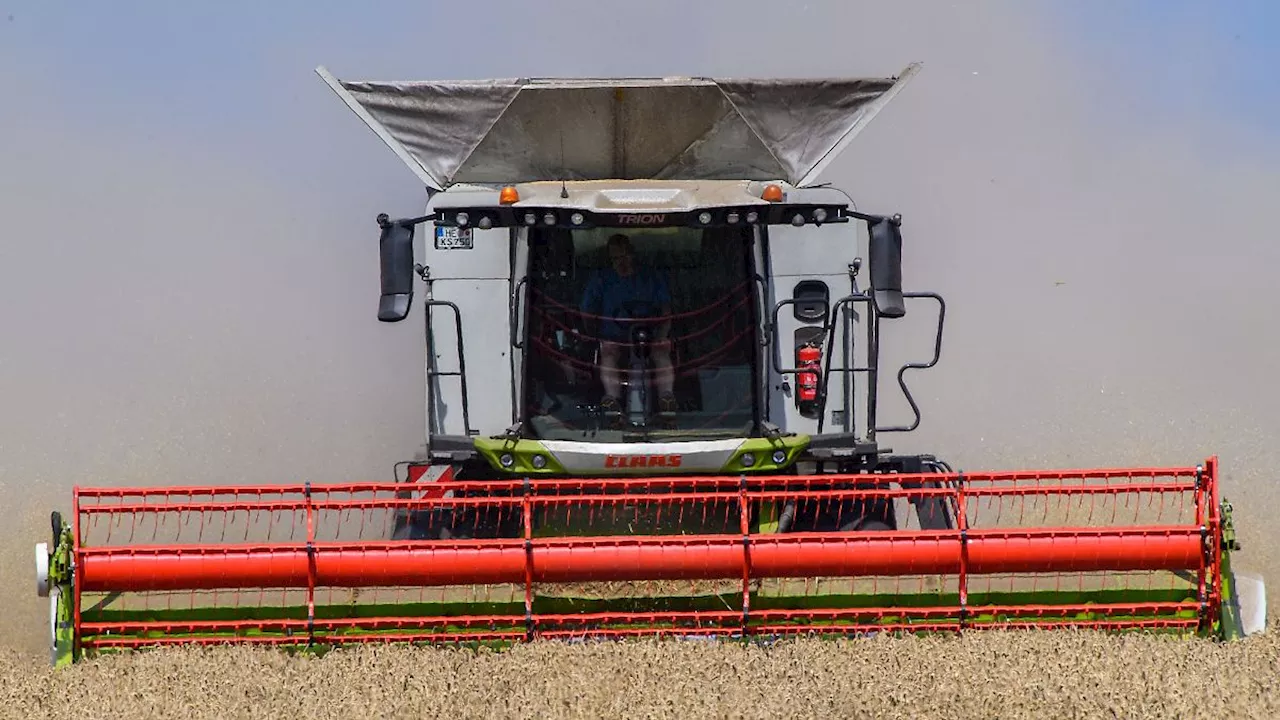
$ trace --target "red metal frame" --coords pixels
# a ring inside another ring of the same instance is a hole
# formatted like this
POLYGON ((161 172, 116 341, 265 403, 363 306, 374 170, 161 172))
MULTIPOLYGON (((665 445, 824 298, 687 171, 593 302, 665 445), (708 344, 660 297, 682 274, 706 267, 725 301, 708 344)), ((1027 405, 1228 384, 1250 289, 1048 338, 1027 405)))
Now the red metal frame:
MULTIPOLYGON (((595 628, 602 623, 701 625, 696 634, 742 633, 748 615, 756 623, 751 632, 802 633, 834 619, 853 623, 840 630, 893 630, 882 618, 903 618, 905 622, 934 621, 933 628, 959 630, 975 612, 1010 616, 993 627, 1044 627, 1064 624, 1052 615, 1091 613, 1103 616, 1084 623, 1096 627, 1195 627, 1219 608, 1221 597, 1217 461, 1213 457, 1202 467, 902 475, 851 475, 514 480, 217 487, 76 488, 74 499, 75 624, 77 637, 91 636, 95 648, 153 644, 157 639, 122 637, 121 633, 268 630, 293 630, 322 643, 358 625, 370 640, 444 640, 464 637, 444 628, 529 623, 546 627, 538 637, 693 633, 670 628, 595 628), (969 585, 974 576, 1007 573, 1077 573, 1174 569, 1196 573, 1200 602, 969 607, 969 585), (83 622, 80 593, 254 588, 305 588, 308 620, 239 620, 198 622, 83 622), (750 507, 758 501, 927 498, 946 498, 962 509, 955 530, 761 534, 751 532, 750 507), (729 580, 742 582, 743 610, 533 615, 535 583, 661 579, 729 580), (918 574, 957 575, 960 606, 785 610, 749 608, 751 582, 761 578, 897 576, 918 574), (455 585, 505 583, 524 586, 525 616, 405 617, 316 620, 316 589, 455 585), (321 514, 434 508, 484 507, 520 515, 521 536, 484 540, 323 540, 316 534, 321 514), (534 537, 534 519, 541 510, 583 506, 594 509, 641 504, 673 512, 691 503, 738 509, 738 534, 534 537), (303 514, 306 539, 270 542, 87 544, 82 532, 99 519, 117 523, 170 515, 229 516, 259 512, 303 514), (989 527, 971 522, 967 508, 976 501, 1126 501, 1146 496, 1148 505, 1162 505, 1175 496, 1193 496, 1195 518, 1192 522, 1103 526, 989 527), (1170 614, 1193 610, 1199 617, 1112 620, 1110 616, 1170 614), (445 489, 485 493, 484 497, 445 497, 445 489)), ((465 633, 465 639, 525 639, 528 632, 465 633)), ((265 636, 237 638, 237 642, 297 642, 265 636)), ((195 642, 225 642, 227 638, 203 638, 195 642)))
POLYGON ((132 592, 187 589, 307 588, 310 593, 317 587, 350 588, 650 580, 702 580, 813 577, 1089 572, 1140 570, 1178 570, 1197 567, 1203 553, 1199 529, 1170 526, 1111 530, 1072 528, 1015 531, 970 530, 964 543, 960 531, 861 533, 835 536, 829 533, 798 533, 773 536, 673 536, 400 542, 318 543, 285 548, 267 545, 101 548, 81 551, 81 586, 85 591, 132 592))

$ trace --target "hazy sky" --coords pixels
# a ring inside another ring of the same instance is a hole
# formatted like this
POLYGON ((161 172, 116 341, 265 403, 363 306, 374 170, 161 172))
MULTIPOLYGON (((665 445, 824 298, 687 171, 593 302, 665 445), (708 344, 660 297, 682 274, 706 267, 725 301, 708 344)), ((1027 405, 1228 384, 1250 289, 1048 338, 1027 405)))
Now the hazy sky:
MULTIPOLYGON (((926 414, 919 434, 890 441, 897 451, 935 451, 969 468, 1056 464, 1187 464, 1220 452, 1234 493, 1252 492, 1242 522, 1280 512, 1273 468, 1280 460, 1280 389, 1270 371, 1280 360, 1272 285, 1279 257, 1271 211, 1280 188, 1279 5, 1273 2, 1077 1, 930 2, 382 2, 64 3, 0 1, 0 321, 8 334, 0 354, 0 485, 21 516, 0 567, 36 620, 42 610, 30 588, 30 543, 43 538, 48 509, 68 504, 71 484, 382 478, 417 449, 422 429, 422 341, 418 323, 377 324, 376 213, 417 213, 423 198, 414 178, 311 72, 320 63, 342 78, 422 79, 565 75, 882 75, 921 59, 925 70, 827 173, 866 208, 905 214, 907 285, 943 291, 951 304, 942 367, 913 381, 926 414)), ((891 330, 890 357, 928 351, 928 319, 891 330)), ((1244 537, 1276 532, 1255 522, 1244 537)))
POLYGON ((1280 26, 1280 4, 1265 0, 1234 0, 1226 2, 1179 0, 1074 0, 1058 3, 1052 16, 1063 45, 1094 72, 1114 72, 1113 83, 1123 87, 1136 113, 1149 118, 1170 114, 1169 122, 1190 124, 1196 129, 1195 142, 1213 144, 1213 136, 1222 134, 1225 124, 1239 130, 1267 135, 1275 142, 1275 128, 1280 122, 1280 87, 1271 71, 1280 56, 1273 37, 1280 26))

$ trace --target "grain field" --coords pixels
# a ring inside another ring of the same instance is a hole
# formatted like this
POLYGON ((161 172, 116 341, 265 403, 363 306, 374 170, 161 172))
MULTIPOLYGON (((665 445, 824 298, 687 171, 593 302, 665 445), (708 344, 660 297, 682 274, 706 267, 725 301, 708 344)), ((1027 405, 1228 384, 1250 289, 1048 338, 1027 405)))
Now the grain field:
POLYGON ((0 655, 0 716, 28 720, 102 718, 181 718, 188 720, 247 718, 335 719, 368 718, 780 718, 1089 718, 1270 719, 1280 716, 1280 635, 1272 635, 1227 646, 1144 637, 1106 637, 1086 632, 988 633, 958 638, 878 638, 849 642, 791 641, 770 647, 646 641, 576 645, 536 644, 501 653, 373 647, 346 650, 320 658, 287 658, 271 651, 251 649, 170 650, 94 662, 64 673, 50 673, 10 654, 0 655))

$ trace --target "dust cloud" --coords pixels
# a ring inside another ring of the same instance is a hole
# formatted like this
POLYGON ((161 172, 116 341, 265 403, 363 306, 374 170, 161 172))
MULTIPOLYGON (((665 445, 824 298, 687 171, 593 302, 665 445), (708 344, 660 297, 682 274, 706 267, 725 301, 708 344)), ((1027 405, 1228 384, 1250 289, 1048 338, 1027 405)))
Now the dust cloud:
MULTIPOLYGON (((731 2, 594 8, 581 14, 522 3, 495 15, 489 5, 418 11, 384 36, 304 25, 256 49, 267 70, 245 63, 184 68, 194 82, 232 72, 218 87, 225 105, 239 104, 235 92, 274 97, 265 113, 239 115, 224 129, 214 118, 125 111, 132 81, 119 76, 119 105, 78 101, 75 80, 0 45, 0 273, 0 314, 7 336, 0 358, 0 492, 4 492, 0 642, 42 655, 45 608, 33 592, 30 546, 45 537, 48 510, 68 507, 72 485, 389 478, 393 463, 413 455, 422 434, 421 338, 415 323, 387 327, 374 321, 377 284, 375 213, 414 213, 422 200, 411 176, 309 71, 324 63, 342 77, 471 77, 528 75, 888 75, 919 59, 925 69, 823 178, 847 189, 863 209, 904 213, 907 284, 948 298, 947 333, 940 367, 909 379, 926 415, 919 432, 885 440, 898 451, 933 451, 966 469, 1067 465, 1186 465, 1219 454, 1245 547, 1243 561, 1280 587, 1272 519, 1280 510, 1276 480, 1280 390, 1268 372, 1280 359, 1268 294, 1278 256, 1267 214, 1280 187, 1275 148, 1249 146, 1247 132, 1214 112, 1147 125, 1136 92, 1146 77, 1087 61, 1087 40, 1066 37, 1049 10, 1026 3, 764 3, 731 2), (1190 129, 1220 125, 1212 147, 1190 129)), ((921 311, 889 332, 887 362, 927 354, 931 319, 921 311)), ((33 22, 28 29, 56 48, 58 28, 33 22)), ((908 420, 906 404, 888 399, 889 421, 908 420)), ((20 12, 3 33, 24 33, 20 12)), ((111 65, 113 50, 104 47, 96 61, 111 65)))

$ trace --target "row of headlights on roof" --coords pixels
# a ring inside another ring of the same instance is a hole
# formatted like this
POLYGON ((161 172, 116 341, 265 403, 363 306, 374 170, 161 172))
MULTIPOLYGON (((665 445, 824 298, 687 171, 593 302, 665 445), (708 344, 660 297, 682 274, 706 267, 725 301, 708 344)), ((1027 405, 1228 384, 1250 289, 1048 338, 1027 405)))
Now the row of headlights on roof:
MULTIPOLYGON (((527 226, 534 226, 540 223, 547 226, 556 226, 560 219, 554 211, 545 211, 541 215, 533 211, 528 211, 523 214, 523 224, 527 226)), ((460 211, 454 217, 454 223, 460 227, 467 227, 472 220, 468 212, 460 211)), ((576 226, 581 226, 585 224, 587 218, 583 212, 573 212, 569 217, 569 224, 576 226)), ((481 215, 475 226, 481 229, 489 229, 493 227, 494 221, 489 215, 481 215)), ((714 217, 711 212, 705 211, 697 215, 699 224, 709 225, 713 222, 714 217)), ((738 211, 731 211, 726 216, 726 223, 731 224, 738 224, 743 217, 738 211)), ((746 211, 745 219, 748 224, 759 222, 759 215, 757 211, 746 211)), ((826 212, 822 210, 822 217, 825 218, 826 212)))
MULTIPOLYGON (((786 221, 795 226, 799 227, 811 222, 819 225, 831 219, 838 219, 838 209, 832 208, 817 207, 805 210, 796 210, 786 217, 786 221)), ((537 211, 529 210, 519 216, 524 226, 557 226, 560 222, 560 216, 553 210, 537 211)), ((744 223, 750 225, 760 222, 760 212, 756 210, 730 210, 724 214, 724 223, 732 226, 744 223)), ((453 223, 462 228, 470 226, 473 220, 470 211, 458 211, 452 216, 453 223)), ((484 230, 493 228, 496 220, 488 214, 481 214, 475 221, 475 227, 484 230)), ((696 216, 697 224, 707 226, 712 225, 716 218, 712 211, 702 211, 696 216)), ((575 211, 568 216, 568 223, 573 226, 582 226, 587 222, 587 216, 583 212, 575 211)), ((629 216, 640 215, 664 215, 664 213, 624 213, 629 216)), ((661 225, 667 223, 655 222, 653 223, 636 223, 636 225, 661 225)))

